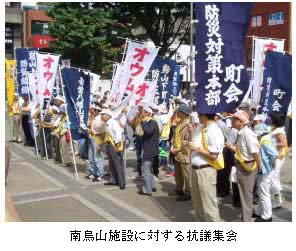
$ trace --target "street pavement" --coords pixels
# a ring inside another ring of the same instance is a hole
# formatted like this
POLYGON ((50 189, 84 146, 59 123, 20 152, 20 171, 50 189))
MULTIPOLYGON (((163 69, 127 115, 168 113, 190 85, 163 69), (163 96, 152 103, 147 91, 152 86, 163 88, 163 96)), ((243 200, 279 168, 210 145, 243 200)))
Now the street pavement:
MULTIPOLYGON (((135 152, 127 152, 127 165, 126 169, 127 183, 126 189, 122 191, 117 187, 103 186, 104 181, 94 183, 84 178, 87 172, 87 162, 76 157, 79 180, 75 177, 74 167, 62 167, 54 164, 52 160, 38 160, 32 148, 25 147, 21 144, 9 143, 12 155, 7 187, 12 196, 19 214, 23 221, 62 222, 70 221, 79 222, 119 221, 132 222, 154 221, 165 222, 186 222, 195 221, 194 214, 191 201, 181 202, 175 202, 175 196, 167 196, 175 190, 174 177, 166 177, 166 172, 161 172, 160 177, 157 181, 157 192, 150 197, 138 195, 137 193, 142 181, 133 179, 136 174, 134 170, 136 163, 135 152)), ((291 159, 287 157, 282 175, 284 201, 283 208, 274 210, 273 221, 292 221, 292 190, 291 159)), ((219 205, 222 221, 240 221, 240 209, 232 207, 231 196, 219 200, 219 205)), ((105 166, 109 163, 105 157, 105 166)))
MULTIPOLYGON (((196 221, 191 201, 181 202, 176 202, 176 197, 167 195, 174 192, 175 186, 174 177, 167 177, 163 170, 157 180, 157 191, 149 197, 137 194, 142 181, 134 179, 135 175, 136 156, 134 151, 126 153, 126 177, 127 183, 125 191, 113 186, 103 186, 104 180, 95 183, 84 178, 87 173, 87 162, 76 157, 79 180, 76 179, 74 167, 62 167, 56 164, 51 160, 43 160, 37 159, 34 149, 15 143, 9 142, 11 153, 10 169, 6 188, 11 193, 18 212, 22 220, 28 222, 102 222, 109 221, 114 222, 118 221, 131 222, 189 222, 196 221)), ((292 222, 292 160, 287 156, 281 177, 283 188, 284 203, 281 209, 274 210, 273 221, 282 222, 292 222)), ((240 209, 232 207, 231 195, 219 200, 219 205, 221 220, 237 222, 241 221, 240 209)), ((6 140, 10 140, 10 125, 6 118, 6 140)), ((108 167, 108 162, 105 156, 104 165, 108 167)))

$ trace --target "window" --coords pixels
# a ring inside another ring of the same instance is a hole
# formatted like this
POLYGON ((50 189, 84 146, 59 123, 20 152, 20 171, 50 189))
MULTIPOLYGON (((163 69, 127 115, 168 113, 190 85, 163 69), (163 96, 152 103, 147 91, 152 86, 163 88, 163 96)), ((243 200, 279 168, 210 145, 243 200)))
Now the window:
POLYGON ((32 21, 31 30, 32 35, 47 35, 48 33, 48 24, 49 23, 45 22, 32 21))
POLYGON ((253 16, 252 19, 252 27, 258 27, 262 26, 262 16, 260 15, 258 16, 253 16))
POLYGON ((284 24, 284 12, 275 12, 277 13, 273 13, 269 14, 269 25, 275 25, 284 24))

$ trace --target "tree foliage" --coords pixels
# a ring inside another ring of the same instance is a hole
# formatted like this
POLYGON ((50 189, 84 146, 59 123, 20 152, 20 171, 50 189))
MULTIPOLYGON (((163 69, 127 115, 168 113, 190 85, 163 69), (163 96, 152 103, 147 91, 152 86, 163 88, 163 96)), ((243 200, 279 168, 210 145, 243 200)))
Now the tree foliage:
POLYGON ((61 54, 63 58, 70 58, 73 66, 89 69, 94 72, 101 74, 105 72, 111 72, 112 64, 109 60, 114 61, 120 61, 125 41, 118 37, 132 38, 138 40, 145 40, 149 38, 157 45, 161 47, 159 54, 164 56, 166 52, 169 52, 171 57, 176 51, 180 45, 188 41, 190 24, 189 13, 190 6, 189 3, 164 3, 152 2, 148 3, 122 2, 113 3, 101 2, 88 3, 70 2, 54 2, 49 5, 47 12, 54 21, 49 24, 49 34, 58 39, 50 43, 50 47, 57 53, 61 54), (138 34, 132 33, 132 30, 141 26, 147 31, 143 34, 138 34), (175 50, 170 49, 174 43, 175 50))
POLYGON ((108 3, 98 3, 59 2, 51 4, 47 11, 48 15, 53 18, 53 22, 49 23, 49 34, 58 39, 50 44, 50 46, 55 52, 61 54, 65 58, 70 58, 74 66, 90 69, 90 70, 101 74, 111 70, 112 64, 109 60, 117 59, 122 51, 121 46, 124 41, 118 41, 117 36, 130 36, 129 30, 125 27, 117 23, 117 20, 114 18, 112 9, 108 3))
POLYGON ((122 2, 118 3, 115 3, 117 10, 120 15, 118 19, 125 23, 131 23, 133 28, 141 26, 145 28, 146 34, 134 36, 139 39, 145 39, 150 38, 157 46, 161 46, 159 54, 164 56, 166 52, 170 52, 170 56, 174 55, 176 51, 180 46, 180 45, 188 42, 190 35, 190 4, 183 2, 143 2, 139 3, 129 2, 122 2), (174 43, 175 45, 175 49, 170 49, 174 43))

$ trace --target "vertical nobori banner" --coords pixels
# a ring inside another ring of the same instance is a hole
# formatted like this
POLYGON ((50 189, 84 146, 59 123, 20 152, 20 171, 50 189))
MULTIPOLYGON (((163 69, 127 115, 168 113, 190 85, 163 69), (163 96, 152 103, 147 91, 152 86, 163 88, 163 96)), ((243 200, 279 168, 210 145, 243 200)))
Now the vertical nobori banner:
POLYGON ((11 116, 13 115, 12 110, 13 105, 14 101, 14 96, 15 88, 14 83, 15 85, 15 75, 16 61, 14 60, 7 60, 5 61, 6 73, 6 91, 8 110, 8 115, 11 116))
POLYGON ((283 53, 271 51, 267 51, 265 58, 265 67, 263 81, 263 88, 261 94, 259 113, 266 115, 273 111, 277 111, 286 114, 291 100, 292 94, 292 56, 288 55, 284 55, 283 53))
POLYGON ((150 76, 149 76, 152 80, 153 81, 157 80, 157 89, 155 98, 155 102, 159 104, 168 104, 170 98, 178 96, 179 92, 180 69, 174 60, 168 59, 156 58, 152 65, 151 69, 150 70, 150 76))
POLYGON ((29 84, 29 80, 28 73, 35 73, 37 65, 36 64, 36 56, 37 50, 33 48, 17 48, 15 51, 16 60, 17 64, 17 76, 18 94, 23 97, 24 96, 29 94, 29 89, 28 91, 29 84))
POLYGON ((253 95, 252 99, 251 106, 256 108, 258 106, 260 99, 260 89, 262 85, 264 70, 265 55, 268 50, 272 51, 283 52, 284 50, 284 44, 285 40, 283 39, 269 39, 255 38, 254 41, 254 48, 253 46, 254 52, 254 57, 253 61, 254 59, 253 79, 252 84, 253 82, 252 90, 253 88, 253 95))
POLYGON ((88 115, 90 100, 90 74, 86 73, 82 70, 71 68, 62 68, 62 76, 65 87, 65 94, 67 105, 67 110, 69 118, 72 137, 75 140, 79 140, 77 139, 84 138, 87 134, 87 125, 88 115))
POLYGON ((140 85, 139 85, 137 90, 133 95, 130 100, 129 104, 133 106, 137 106, 142 102, 148 105, 152 103, 154 99, 156 92, 157 81, 145 81, 140 85))
POLYGON ((122 74, 123 64, 121 63, 119 64, 115 64, 113 68, 112 85, 108 99, 110 101, 117 103, 118 97, 119 99, 120 91, 120 80, 122 76, 122 74))
POLYGON ((199 21, 196 27, 196 49, 198 53, 196 57, 196 79, 198 84, 196 90, 197 110, 201 113, 207 113, 211 114, 221 112, 231 112, 237 107, 244 97, 245 93, 248 89, 250 81, 245 64, 245 40, 248 28, 252 7, 252 3, 195 3, 196 17, 199 21))
POLYGON ((154 47, 150 47, 146 45, 141 43, 131 42, 129 40, 127 52, 123 66, 122 73, 120 80, 120 93, 117 101, 117 105, 125 99, 130 98, 130 97, 138 87, 139 85, 143 83, 145 77, 158 53, 159 48, 154 47))
POLYGON ((46 107, 52 95, 53 88, 56 78, 58 68, 59 58, 60 56, 49 54, 43 54, 37 53, 37 81, 35 82, 36 88, 36 98, 37 98, 36 102, 40 104, 41 109, 44 110, 46 107))

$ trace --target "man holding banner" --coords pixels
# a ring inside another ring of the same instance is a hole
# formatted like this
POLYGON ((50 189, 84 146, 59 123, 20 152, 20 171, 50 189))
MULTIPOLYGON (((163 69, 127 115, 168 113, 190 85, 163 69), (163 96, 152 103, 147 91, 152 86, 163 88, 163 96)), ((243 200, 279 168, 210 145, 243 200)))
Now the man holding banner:
MULTIPOLYGON (((242 100, 249 87, 249 78, 245 65, 244 45, 251 14, 252 4, 246 3, 195 3, 196 15, 199 22, 196 26, 196 49, 198 53, 196 59, 196 77, 198 84, 196 90, 197 111, 204 128, 200 133, 200 140, 199 145, 192 143, 191 148, 193 151, 197 151, 196 159, 192 159, 196 174, 193 174, 192 185, 192 200, 195 201, 195 198, 200 198, 204 209, 200 212, 200 203, 193 203, 198 216, 203 220, 210 221, 214 221, 219 220, 216 193, 216 189, 194 189, 202 186, 203 182, 212 184, 216 184, 216 175, 224 166, 224 162, 221 158, 221 154, 225 140, 219 127, 214 123, 210 123, 216 113, 231 112, 236 109, 242 100), (200 176, 203 172, 207 172, 203 179, 193 179, 200 176), (211 198, 209 201, 205 198, 211 198)), ((253 189, 251 182, 248 189, 253 189)))

